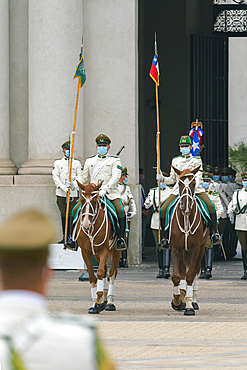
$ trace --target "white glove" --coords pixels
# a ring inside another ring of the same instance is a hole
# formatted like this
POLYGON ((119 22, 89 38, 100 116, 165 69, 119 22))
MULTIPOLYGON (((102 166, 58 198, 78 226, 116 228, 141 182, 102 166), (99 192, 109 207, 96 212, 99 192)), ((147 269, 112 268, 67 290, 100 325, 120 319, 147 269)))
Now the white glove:
POLYGON ((151 207, 152 203, 150 199, 146 198, 144 205, 146 209, 149 209, 151 207))
POLYGON ((107 192, 105 189, 100 189, 99 193, 99 197, 101 198, 105 197, 105 196, 107 192))
POLYGON ((136 211, 132 212, 128 212, 127 214, 127 218, 129 219, 131 219, 138 213, 136 211))
POLYGON ((68 189, 66 185, 62 184, 61 183, 60 187, 63 191, 67 193, 68 191, 68 189))
POLYGON ((162 174, 162 173, 156 175, 156 180, 162 182, 163 182, 165 178, 162 174))
POLYGON ((72 182, 73 181, 69 182, 67 179, 66 181, 66 187, 72 189, 70 190, 74 190, 74 186, 72 182))

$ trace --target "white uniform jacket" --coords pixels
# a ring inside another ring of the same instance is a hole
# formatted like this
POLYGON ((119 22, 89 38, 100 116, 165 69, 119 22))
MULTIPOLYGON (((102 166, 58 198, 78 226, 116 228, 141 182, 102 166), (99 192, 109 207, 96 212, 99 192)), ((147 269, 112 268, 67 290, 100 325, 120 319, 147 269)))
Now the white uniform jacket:
MULTIPOLYGON (((56 188, 56 194, 57 196, 66 197, 67 193, 59 187, 62 185, 66 185, 66 180, 68 180, 69 168, 69 164, 70 162, 68 158, 64 157, 61 159, 59 159, 54 162, 53 171, 52 169, 53 180, 55 184, 56 188)), ((81 178, 82 172, 83 169, 80 161, 76 159, 73 159, 72 166, 72 181, 74 189, 74 190, 70 189, 70 196, 73 197, 77 197, 78 195, 78 185, 76 181, 77 179, 80 183, 81 182, 81 178)))
MULTIPOLYGON (((145 204, 145 208, 149 209, 152 205, 153 209, 153 215, 152 213, 150 228, 158 230, 159 228, 159 212, 158 208, 159 204, 159 194, 158 187, 150 189, 145 201, 144 206, 145 204)), ((168 187, 163 188, 165 189, 161 189, 161 204, 164 203, 171 193, 172 190, 168 187)))
MULTIPOLYGON (((137 212, 137 210, 134 198, 132 194, 129 186, 123 183, 118 183, 118 191, 119 189, 121 199, 125 210, 125 213, 127 216, 128 212, 137 212)), ((132 219, 127 219, 130 220, 132 219)))
POLYGON ((222 183, 217 181, 213 181, 210 183, 209 190, 210 190, 218 193, 219 196, 221 201, 224 212, 223 213, 220 217, 224 219, 227 218, 227 210, 229 203, 229 197, 227 196, 225 191, 223 187, 222 188, 222 183))
MULTIPOLYGON (((238 190, 234 192, 232 200, 229 205, 228 208, 228 213, 230 216, 232 215, 234 210, 238 211, 242 209, 243 209, 243 207, 247 205, 247 192, 244 187, 240 190, 238 190), (240 209, 238 207, 238 203, 239 202, 240 209), (237 196, 238 197, 238 201, 237 203, 237 196)), ((245 210, 244 213, 237 214, 236 216, 235 225, 235 229, 238 230, 247 231, 247 210, 245 210)))
POLYGON ((176 195, 176 197, 179 193, 179 189, 177 184, 178 182, 178 177, 177 173, 173 170, 172 166, 176 168, 181 171, 185 169, 189 169, 192 170, 199 166, 200 166, 200 168, 198 172, 197 172, 195 176, 196 182, 196 190, 195 192, 196 194, 205 192, 204 188, 201 186, 202 182, 202 162, 200 157, 194 157, 190 154, 186 156, 181 155, 172 159, 171 168, 169 177, 165 177, 163 182, 167 185, 171 185, 175 184, 175 185, 172 190, 171 194, 176 195))
POLYGON ((87 159, 84 165, 84 169, 82 173, 82 184, 85 185, 89 183, 93 183, 97 186, 102 180, 103 182, 102 189, 105 189, 107 192, 107 197, 111 200, 113 200, 120 197, 120 193, 118 189, 118 182, 121 176, 121 172, 122 168, 120 159, 116 156, 111 156, 108 154, 104 156, 95 155, 87 159))
POLYGON ((30 370, 79 370, 84 369, 91 370, 95 370, 94 348, 94 333, 90 325, 86 326, 82 319, 77 316, 52 318, 46 310, 41 295, 30 292, 13 290, 1 292, 0 297, 0 358, 1 370, 9 370, 13 369, 9 365, 9 353, 7 343, 1 337, 6 335, 11 337, 15 348, 23 361, 25 369, 30 370))
POLYGON ((210 190, 206 192, 206 193, 212 202, 214 203, 217 217, 217 220, 222 217, 222 216, 224 213, 224 209, 221 202, 219 195, 217 192, 210 190))

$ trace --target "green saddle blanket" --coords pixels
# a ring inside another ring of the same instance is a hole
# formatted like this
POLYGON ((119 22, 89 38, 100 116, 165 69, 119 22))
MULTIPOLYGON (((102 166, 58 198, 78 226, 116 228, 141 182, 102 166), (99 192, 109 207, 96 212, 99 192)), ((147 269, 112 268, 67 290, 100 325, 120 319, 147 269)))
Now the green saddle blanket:
MULTIPOLYGON (((196 194, 195 197, 195 198, 202 216, 207 226, 211 223, 211 218, 207 207, 204 201, 200 199, 196 194)), ((179 200, 179 196, 177 196, 170 204, 167 209, 165 219, 165 231, 169 229, 171 222, 172 216, 176 206, 179 200)))
MULTIPOLYGON (((110 201, 109 199, 105 197, 105 199, 100 199, 103 206, 104 208, 105 206, 107 207, 107 211, 114 231, 118 236, 120 232, 120 227, 116 210, 114 206, 110 201)), ((72 210, 73 224, 74 225, 77 221, 80 213, 81 207, 81 203, 78 207, 78 203, 72 210)), ((127 232, 128 232, 127 228, 126 231, 127 232)))

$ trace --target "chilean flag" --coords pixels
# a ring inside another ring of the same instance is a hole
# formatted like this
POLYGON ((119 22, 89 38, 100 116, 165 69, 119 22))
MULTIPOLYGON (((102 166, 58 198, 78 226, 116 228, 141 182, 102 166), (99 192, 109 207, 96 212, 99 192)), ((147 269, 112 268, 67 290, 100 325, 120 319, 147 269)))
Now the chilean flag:
POLYGON ((149 75, 150 75, 150 76, 159 87, 159 73, 160 75, 159 70, 158 60, 158 56, 159 55, 155 54, 153 59, 149 75))

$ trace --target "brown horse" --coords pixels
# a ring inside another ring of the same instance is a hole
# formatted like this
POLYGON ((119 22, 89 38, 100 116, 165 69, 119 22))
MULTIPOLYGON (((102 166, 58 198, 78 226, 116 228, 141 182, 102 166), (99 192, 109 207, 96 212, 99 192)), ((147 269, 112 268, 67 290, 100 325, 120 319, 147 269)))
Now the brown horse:
POLYGON ((117 275, 117 268, 122 252, 115 249, 117 239, 114 233, 107 211, 107 207, 102 206, 99 196, 99 192, 102 182, 97 185, 90 183, 84 186, 77 181, 82 191, 80 201, 81 207, 78 219, 74 229, 74 237, 77 241, 78 245, 81 249, 82 256, 87 266, 89 277, 89 281, 91 285, 91 293, 93 305, 88 312, 94 314, 101 312, 102 310, 115 311, 116 309, 113 303, 114 299, 114 281, 117 275), (112 260, 112 264, 109 274, 109 288, 107 281, 107 261, 109 253, 112 260), (97 279, 94 273, 92 258, 93 254, 99 265, 97 271, 97 279))
POLYGON ((179 175, 179 200, 176 205, 172 218, 170 228, 170 240, 171 256, 173 267, 172 282, 173 280, 173 294, 172 307, 176 310, 181 310, 185 309, 184 315, 195 315, 195 309, 199 309, 196 299, 198 286, 197 277, 200 271, 201 261, 205 251, 205 246, 208 236, 208 230, 205 226, 198 206, 195 200, 195 175, 198 171, 200 167, 198 167, 193 170, 186 169, 181 171, 173 167, 174 171, 179 175), (185 294, 186 296, 186 308, 185 305, 185 294))

